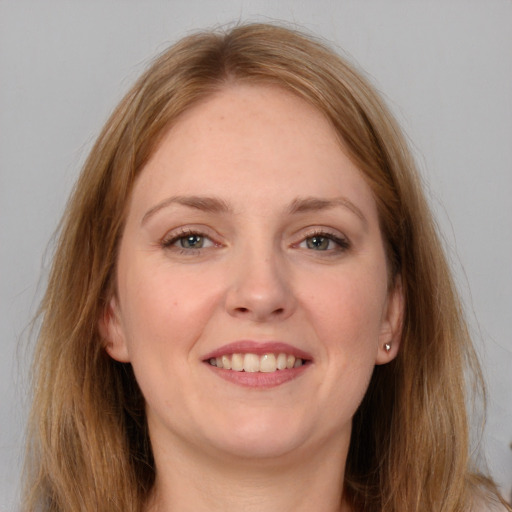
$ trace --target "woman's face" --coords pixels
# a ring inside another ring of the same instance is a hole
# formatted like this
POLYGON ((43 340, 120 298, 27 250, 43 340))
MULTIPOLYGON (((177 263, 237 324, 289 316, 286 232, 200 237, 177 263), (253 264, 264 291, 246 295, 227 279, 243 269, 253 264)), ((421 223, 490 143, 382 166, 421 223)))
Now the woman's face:
POLYGON ((107 351, 116 360, 131 363, 146 402, 149 429, 154 448, 187 444, 204 452, 246 457, 272 457, 326 447, 337 450, 348 445, 352 418, 365 393, 375 364, 386 363, 396 355, 402 304, 399 286, 389 293, 385 253, 375 203, 369 186, 343 151, 332 127, 313 107, 292 94, 275 87, 231 85, 185 113, 169 131, 135 183, 120 248, 117 272, 117 292, 100 324, 107 341, 107 351), (390 352, 383 348, 387 342, 393 342, 390 352))

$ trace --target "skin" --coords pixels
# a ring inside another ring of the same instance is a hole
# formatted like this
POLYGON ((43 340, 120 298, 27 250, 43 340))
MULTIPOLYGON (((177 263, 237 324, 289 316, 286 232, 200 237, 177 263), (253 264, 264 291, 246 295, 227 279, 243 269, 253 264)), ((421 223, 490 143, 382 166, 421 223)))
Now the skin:
POLYGON ((344 470, 351 430, 351 420, 366 391, 375 364, 387 364, 398 352, 403 297, 399 283, 388 283, 386 259, 374 196, 361 174, 346 155, 332 127, 319 112, 301 99, 276 87, 230 85, 185 113, 169 131, 135 183, 119 253, 116 294, 100 323, 111 358, 132 364, 146 402, 148 422, 158 476, 150 509, 165 511, 264 511, 340 511, 344 470), (224 380, 204 359, 208 353, 236 340, 284 342, 309 354, 311 359, 297 378, 273 387, 248 387, 224 380), (187 246, 188 237, 198 248, 187 246), (336 201, 328 207, 320 201, 336 201))

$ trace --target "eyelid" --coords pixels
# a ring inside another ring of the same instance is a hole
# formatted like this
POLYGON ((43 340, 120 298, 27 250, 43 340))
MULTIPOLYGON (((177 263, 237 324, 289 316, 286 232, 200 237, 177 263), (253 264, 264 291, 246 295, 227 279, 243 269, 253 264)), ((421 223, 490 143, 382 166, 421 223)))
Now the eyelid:
POLYGON ((160 240, 159 245, 167 249, 174 249, 190 253, 196 251, 218 247, 222 245, 218 240, 219 237, 214 234, 211 229, 205 226, 198 226, 193 225, 189 226, 181 226, 167 232, 160 240), (191 248, 187 249, 175 247, 175 244, 181 239, 191 235, 196 235, 213 242, 208 247, 198 248, 191 248))
POLYGON ((337 248, 324 251, 317 251, 328 253, 345 251, 351 248, 352 244, 349 238, 343 233, 336 229, 318 226, 312 226, 300 231, 297 235, 297 242, 292 243, 292 247, 300 247, 303 242, 310 238, 317 236, 327 238, 337 244, 337 248))

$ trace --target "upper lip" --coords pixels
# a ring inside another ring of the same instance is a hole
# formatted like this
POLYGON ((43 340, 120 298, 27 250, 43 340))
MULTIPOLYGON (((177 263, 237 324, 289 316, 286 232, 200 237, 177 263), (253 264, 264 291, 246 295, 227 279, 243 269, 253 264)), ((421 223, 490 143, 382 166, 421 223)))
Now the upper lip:
POLYGON ((284 353, 288 355, 292 355, 303 360, 312 360, 312 355, 294 346, 287 343, 275 341, 269 341, 261 342, 249 340, 240 340, 222 346, 205 355, 203 360, 207 361, 212 358, 222 357, 224 355, 229 355, 237 353, 250 353, 258 355, 284 353))

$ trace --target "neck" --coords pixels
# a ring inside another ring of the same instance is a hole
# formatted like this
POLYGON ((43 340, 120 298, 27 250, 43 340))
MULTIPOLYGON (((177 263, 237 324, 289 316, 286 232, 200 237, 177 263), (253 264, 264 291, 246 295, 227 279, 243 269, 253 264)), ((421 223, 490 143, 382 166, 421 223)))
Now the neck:
POLYGON ((330 443, 310 451, 304 450, 274 458, 250 460, 224 455, 205 453, 183 443, 172 443, 172 450, 167 450, 162 446, 154 446, 157 474, 154 492, 147 512, 240 512, 259 512, 277 510, 281 512, 311 512, 349 512, 350 509, 343 499, 344 468, 348 449, 348 441, 334 446, 330 443))

